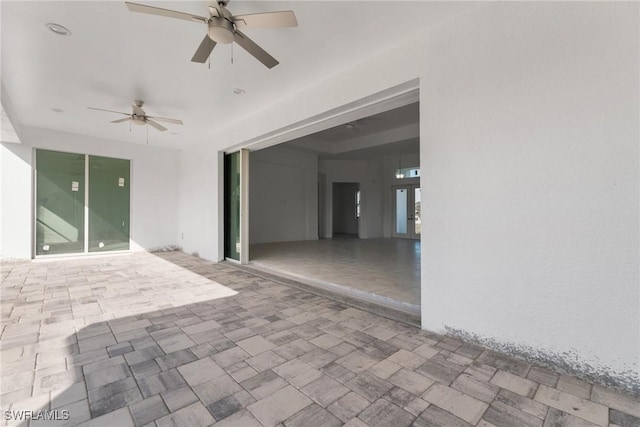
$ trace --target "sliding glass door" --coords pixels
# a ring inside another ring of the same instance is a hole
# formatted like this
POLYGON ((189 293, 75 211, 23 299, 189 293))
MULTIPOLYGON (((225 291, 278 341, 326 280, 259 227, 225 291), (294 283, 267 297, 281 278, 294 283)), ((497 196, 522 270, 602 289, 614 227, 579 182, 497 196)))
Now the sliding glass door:
POLYGON ((240 261, 240 248, 241 244, 240 235, 240 204, 241 200, 240 195, 240 178, 241 174, 240 165, 240 152, 230 153, 224 156, 224 207, 225 233, 224 237, 225 243, 224 247, 225 257, 240 261))
POLYGON ((121 250, 129 250, 130 194, 130 161, 126 160, 44 150, 36 150, 35 255, 66 254, 121 250))
POLYGON ((81 253, 85 251, 85 155, 64 153, 42 150, 37 150, 36 161, 37 165, 36 176, 36 222, 35 226, 36 242, 36 255, 72 253, 81 253))
POLYGON ((129 250, 129 229, 130 193, 129 181, 130 167, 128 160, 89 156, 89 235, 88 244, 89 252, 94 252, 118 250, 129 250))
POLYGON ((241 149, 240 151, 224 155, 224 258, 237 261, 241 264, 248 264, 249 260, 249 164, 249 150, 241 149))

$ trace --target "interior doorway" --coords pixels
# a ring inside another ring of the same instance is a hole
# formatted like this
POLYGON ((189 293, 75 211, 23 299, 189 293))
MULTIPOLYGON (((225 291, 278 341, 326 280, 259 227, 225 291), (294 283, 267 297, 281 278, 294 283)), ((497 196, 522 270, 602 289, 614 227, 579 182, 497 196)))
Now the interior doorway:
POLYGON ((355 118, 336 126, 269 147, 256 147, 251 151, 250 218, 250 264, 253 268, 340 295, 362 300, 369 304, 388 307, 419 319, 421 280, 420 150, 419 105, 416 99, 412 102, 365 117, 355 118), (394 192, 397 187, 404 187, 402 234, 394 233, 396 204, 394 192))
POLYGON ((396 238, 420 239, 421 231, 421 190, 419 185, 406 185, 393 188, 393 203, 394 215, 392 236, 396 238))
POLYGON ((334 182, 332 188, 332 229, 334 237, 340 236, 359 237, 360 219, 360 187, 359 183, 334 182))

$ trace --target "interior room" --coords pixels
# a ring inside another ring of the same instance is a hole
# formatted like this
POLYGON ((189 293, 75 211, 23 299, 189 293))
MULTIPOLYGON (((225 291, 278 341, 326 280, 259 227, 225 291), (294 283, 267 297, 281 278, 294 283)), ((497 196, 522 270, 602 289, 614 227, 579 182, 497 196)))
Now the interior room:
POLYGON ((287 275, 313 285, 322 284, 339 285, 356 297, 367 292, 369 298, 384 303, 401 302, 403 307, 419 315, 420 295, 420 161, 419 102, 412 102, 406 105, 349 122, 300 138, 251 153, 249 172, 250 191, 249 204, 249 260, 252 267, 287 275))

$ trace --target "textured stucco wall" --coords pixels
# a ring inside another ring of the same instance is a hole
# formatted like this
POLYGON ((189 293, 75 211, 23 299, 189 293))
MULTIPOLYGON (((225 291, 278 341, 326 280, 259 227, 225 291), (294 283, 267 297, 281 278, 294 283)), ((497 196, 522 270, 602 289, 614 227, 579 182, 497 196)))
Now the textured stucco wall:
POLYGON ((424 214, 422 307, 424 328, 455 333, 492 347, 549 363, 640 392, 639 185, 638 4, 590 3, 528 3, 496 5, 447 24, 425 46, 426 57, 438 59, 426 67, 421 86, 421 123, 424 214))

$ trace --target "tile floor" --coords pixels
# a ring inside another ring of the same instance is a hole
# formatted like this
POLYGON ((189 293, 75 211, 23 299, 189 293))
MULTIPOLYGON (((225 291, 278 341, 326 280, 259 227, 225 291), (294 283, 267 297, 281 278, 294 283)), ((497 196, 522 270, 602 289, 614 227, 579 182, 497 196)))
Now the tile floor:
POLYGON ((395 426, 640 426, 640 400, 446 337, 440 336, 339 304, 331 300, 275 283, 223 264, 213 264, 179 252, 156 254, 137 254, 87 259, 2 263, 1 425, 40 426, 241 426, 395 426), (29 422, 14 418, 28 415, 35 417, 29 422), (58 420, 42 420, 54 415, 58 420))
POLYGON ((252 264, 270 271, 290 273, 300 276, 310 276, 314 279, 345 286, 420 306, 420 242, 416 240, 400 239, 361 239, 349 237, 308 241, 270 243, 250 245, 250 259, 252 264))

